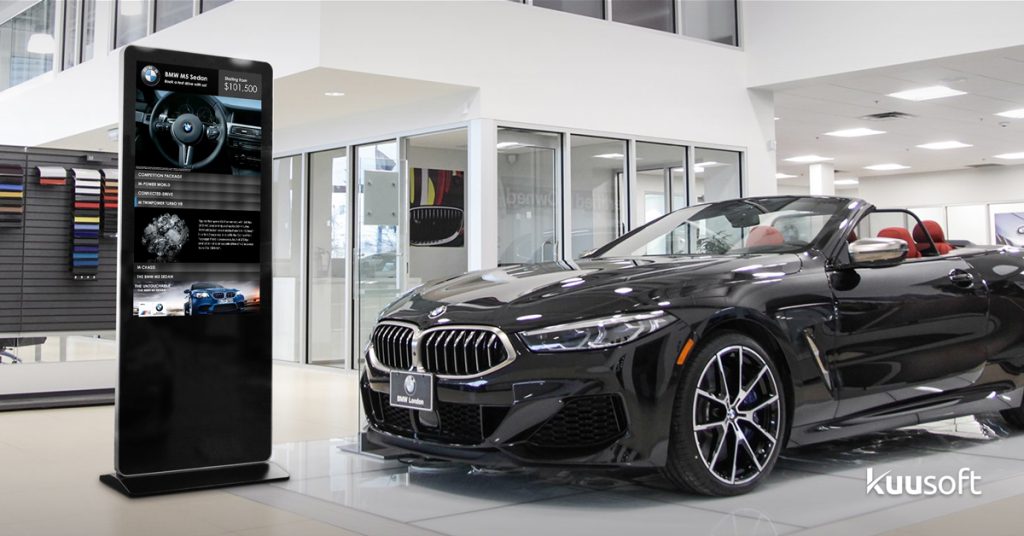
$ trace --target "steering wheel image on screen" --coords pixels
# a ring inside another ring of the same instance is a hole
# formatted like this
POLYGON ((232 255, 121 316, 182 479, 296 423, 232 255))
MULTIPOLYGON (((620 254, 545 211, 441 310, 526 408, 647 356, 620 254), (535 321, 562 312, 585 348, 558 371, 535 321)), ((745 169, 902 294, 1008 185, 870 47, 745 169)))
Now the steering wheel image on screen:
POLYGON ((168 93, 157 101, 152 110, 149 125, 149 134, 160 155, 174 166, 189 169, 199 169, 208 165, 218 157, 225 145, 227 125, 226 113, 221 103, 215 98, 209 96, 183 93, 168 93), (173 144, 177 149, 176 155, 167 148, 173 144))

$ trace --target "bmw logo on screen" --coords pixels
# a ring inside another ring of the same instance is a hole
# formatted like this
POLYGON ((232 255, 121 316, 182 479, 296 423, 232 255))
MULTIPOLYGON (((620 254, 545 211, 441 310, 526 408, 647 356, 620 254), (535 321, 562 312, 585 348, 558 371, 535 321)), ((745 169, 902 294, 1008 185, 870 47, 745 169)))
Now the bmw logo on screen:
POLYGON ((191 122, 186 121, 182 124, 182 128, 185 133, 191 133, 193 130, 193 126, 191 122))
POLYGON ((160 79, 160 71, 156 67, 151 65, 147 65, 142 69, 141 74, 142 79, 146 84, 150 86, 154 86, 159 83, 160 79))

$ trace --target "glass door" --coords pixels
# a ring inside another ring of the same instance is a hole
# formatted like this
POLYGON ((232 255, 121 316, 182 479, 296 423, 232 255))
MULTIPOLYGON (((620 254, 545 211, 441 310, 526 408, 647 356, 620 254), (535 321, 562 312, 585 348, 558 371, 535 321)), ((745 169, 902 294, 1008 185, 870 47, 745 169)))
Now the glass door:
POLYGON ((348 277, 350 252, 349 232, 350 224, 349 199, 350 169, 347 148, 343 148, 310 154, 309 276, 308 305, 308 363, 346 367, 352 366, 349 357, 350 309, 349 304, 348 277))
POLYGON ((358 186, 356 224, 355 260, 358 279, 355 286, 356 344, 353 348, 360 359, 376 319, 382 309, 401 294, 406 285, 408 230, 405 220, 408 216, 408 188, 402 177, 403 163, 399 155, 397 139, 355 147, 356 169, 355 179, 358 186))
POLYGON ((556 226, 556 210, 558 195, 556 186, 561 179, 561 135, 556 133, 500 128, 498 132, 498 262, 502 265, 551 261, 558 257, 558 236, 556 226))

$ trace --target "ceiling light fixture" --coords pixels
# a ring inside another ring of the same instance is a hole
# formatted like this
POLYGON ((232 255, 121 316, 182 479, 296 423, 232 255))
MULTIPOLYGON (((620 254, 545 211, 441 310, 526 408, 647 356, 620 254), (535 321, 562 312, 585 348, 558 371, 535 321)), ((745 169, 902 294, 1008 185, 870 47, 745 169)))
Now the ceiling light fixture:
POLYGON ((849 179, 838 179, 834 181, 834 186, 854 186, 859 185, 859 180, 854 178, 849 179))
POLYGON ((808 155, 803 155, 784 159, 789 162, 800 163, 817 163, 835 160, 832 158, 812 154, 808 155))
POLYGON ((1024 159, 1024 152, 1016 152, 1014 153, 1007 153, 996 155, 995 154, 995 158, 1005 159, 1009 160, 1013 160, 1024 159))
POLYGON ((896 92, 887 95, 890 97, 913 101, 922 101, 955 96, 967 94, 966 92, 939 85, 937 85, 896 92))
POLYGON ((600 154, 594 156, 595 158, 614 159, 621 159, 625 156, 620 153, 606 153, 600 154))
POLYGON ((332 91, 328 91, 330 92, 325 92, 324 95, 330 97, 340 97, 345 96, 345 92, 332 91))
POLYGON ((1009 110, 1002 112, 996 113, 995 115, 1008 118, 1017 119, 1024 119, 1024 108, 1020 108, 1018 109, 1009 110))
POLYGON ((915 147, 932 150, 943 150, 961 148, 972 147, 973 145, 953 140, 947 141, 935 142, 918 145, 915 147))
POLYGON ((786 179, 795 178, 798 176, 780 172, 775 174, 775 178, 778 179, 786 179))
POLYGON ((911 168, 908 166, 896 163, 883 163, 885 164, 880 164, 865 166, 864 169, 876 171, 890 171, 907 169, 911 168))
POLYGON ((887 132, 868 128, 850 128, 852 129, 835 130, 837 131, 826 132, 825 135, 836 137, 845 137, 843 138, 859 137, 883 134, 887 132))

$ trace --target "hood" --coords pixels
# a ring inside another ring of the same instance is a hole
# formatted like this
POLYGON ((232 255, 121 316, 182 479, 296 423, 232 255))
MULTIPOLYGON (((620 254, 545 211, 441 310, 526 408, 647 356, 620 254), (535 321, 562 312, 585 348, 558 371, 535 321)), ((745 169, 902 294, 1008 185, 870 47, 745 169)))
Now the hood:
POLYGON ((726 285, 783 277, 799 272, 802 262, 797 254, 756 254, 731 256, 610 258, 509 266, 467 273, 447 280, 427 284, 400 298, 382 313, 382 318, 411 321, 424 328, 442 323, 507 325, 511 324, 525 328, 648 308, 681 306, 702 294, 712 293, 726 285))

